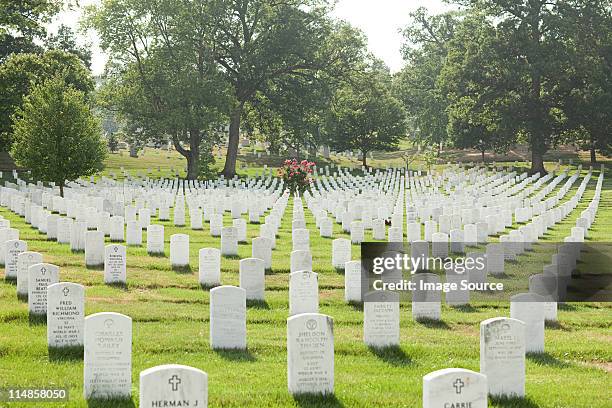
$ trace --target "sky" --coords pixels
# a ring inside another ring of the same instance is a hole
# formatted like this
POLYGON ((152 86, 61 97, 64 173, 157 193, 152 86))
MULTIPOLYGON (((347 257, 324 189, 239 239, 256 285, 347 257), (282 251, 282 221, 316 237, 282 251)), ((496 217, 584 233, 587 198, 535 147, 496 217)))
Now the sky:
MULTIPOLYGON (((403 62, 400 51, 403 40, 400 31, 409 22, 409 13, 419 7, 423 6, 429 9, 431 13, 440 13, 451 8, 440 0, 339 0, 334 11, 333 15, 348 22, 365 32, 368 39, 368 49, 377 57, 383 60, 394 73, 401 69, 403 62)), ((80 37, 80 42, 89 43, 92 47, 92 69, 95 76, 103 73, 106 57, 100 48, 95 33, 90 32, 80 37)), ((48 28, 50 32, 56 32, 59 25, 64 24, 76 28, 81 16, 81 10, 66 10, 57 15, 48 28)), ((79 0, 80 6, 99 3, 101 0, 79 0)))

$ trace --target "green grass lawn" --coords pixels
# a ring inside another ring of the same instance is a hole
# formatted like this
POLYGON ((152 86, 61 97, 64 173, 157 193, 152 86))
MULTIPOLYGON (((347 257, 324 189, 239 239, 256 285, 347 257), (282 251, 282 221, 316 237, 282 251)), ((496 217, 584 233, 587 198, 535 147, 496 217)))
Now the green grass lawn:
MULTIPOLYGON (((384 351, 370 350, 362 341, 362 310, 344 303, 344 276, 331 267, 331 239, 320 238, 311 213, 305 210, 307 226, 310 230, 314 272, 319 273, 320 312, 334 317, 335 333, 335 398, 294 398, 287 392, 286 365, 286 319, 289 313, 288 298, 289 253, 291 249, 291 202, 285 214, 273 258, 273 271, 266 276, 266 303, 249 306, 247 313, 247 352, 219 352, 209 349, 209 292, 199 287, 197 275, 198 250, 203 247, 220 247, 220 239, 209 236, 207 223, 202 231, 194 231, 164 222, 167 256, 170 234, 187 231, 190 236, 192 272, 181 273, 170 270, 169 257, 149 257, 144 246, 128 248, 128 288, 103 285, 103 271, 84 268, 84 254, 71 252, 68 246, 48 241, 21 218, 4 209, 0 210, 28 243, 29 249, 43 253, 45 261, 59 265, 61 281, 77 282, 86 286, 86 314, 107 311, 123 313, 133 318, 132 402, 89 402, 90 407, 129 407, 138 405, 138 376, 141 371, 154 365, 173 363, 194 366, 209 373, 209 406, 238 407, 252 406, 263 407, 291 406, 308 407, 417 407, 421 405, 423 375, 442 368, 459 367, 479 371, 479 323, 488 318, 509 315, 509 304, 500 302, 478 303, 461 310, 443 306, 441 324, 424 324, 411 321, 410 305, 401 306, 401 347, 384 351)), ((611 304, 568 304, 559 310, 559 324, 546 328, 546 354, 527 357, 526 400, 490 401, 492 407, 609 407, 612 397, 611 386, 612 355, 611 304)), ((50 361, 46 344, 46 326, 29 322, 26 303, 17 300, 15 286, 2 280, 0 284, 0 386, 67 387, 70 392, 70 402, 47 405, 61 407, 88 407, 82 396, 83 364, 81 360, 68 358, 50 361)), ((162 173, 181 163, 177 157, 162 158, 165 153, 147 152, 142 159, 109 158, 110 172, 122 166, 135 172, 162 165, 162 173)), ((598 214, 589 239, 595 241, 608 241, 612 233, 612 182, 606 180, 598 214)), ((586 207, 593 196, 595 181, 594 176, 577 209, 567 218, 550 230, 543 240, 552 242, 568 235, 580 211, 586 207)), ((508 276, 520 275, 523 263, 550 263, 550 256, 537 245, 534 251, 522 256, 521 261, 508 269, 508 276)), ((238 259, 222 258, 222 284, 238 285, 238 259)), ((239 258, 250 257, 250 243, 239 245, 239 258)), ((258 236, 259 226, 248 224, 248 240, 258 236)), ((563 200, 570 199, 581 182, 579 178, 563 200)), ((334 237, 346 236, 334 223, 334 237)), ((353 245, 353 259, 359 259, 359 247, 353 245)), ((9 405, 30 407, 44 404, 24 404, 9 405)), ((230 224, 230 216, 225 214, 225 225, 230 224)))

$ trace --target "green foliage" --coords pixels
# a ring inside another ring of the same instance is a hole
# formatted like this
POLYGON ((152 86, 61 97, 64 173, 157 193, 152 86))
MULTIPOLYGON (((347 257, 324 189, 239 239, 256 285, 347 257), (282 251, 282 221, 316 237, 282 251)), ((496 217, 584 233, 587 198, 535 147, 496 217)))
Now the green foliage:
POLYGON ((110 133, 108 134, 107 143, 109 151, 114 153, 118 151, 119 143, 118 136, 114 133, 110 133))
POLYGON ((44 37, 46 31, 45 24, 49 22, 51 17, 59 11, 62 5, 62 1, 58 0, 0 0, 0 62, 3 62, 10 54, 40 52, 41 48, 33 42, 35 39, 39 39, 44 37))
POLYGON ((427 144, 437 144, 441 142, 446 142, 449 138, 447 134, 448 118, 447 107, 449 103, 446 93, 441 89, 438 78, 443 67, 448 53, 448 42, 453 36, 460 17, 455 11, 439 15, 429 16, 423 7, 410 14, 412 22, 403 31, 406 42, 402 48, 406 66, 394 77, 395 92, 397 96, 403 103, 408 113, 408 121, 412 138, 417 142, 427 144))
POLYGON ((89 71, 76 56, 59 50, 53 50, 40 54, 16 54, 9 57, 0 67, 0 151, 5 151, 9 149, 11 144, 13 119, 15 112, 21 105, 24 97, 29 94, 32 87, 51 77, 61 76, 67 84, 84 93, 86 98, 93 90, 94 84, 89 71))
POLYGON ((46 45, 48 49, 54 49, 64 51, 78 57, 88 69, 91 67, 91 62, 92 54, 90 49, 86 46, 79 45, 77 44, 74 31, 69 27, 61 23, 56 34, 49 35, 46 41, 46 45))
POLYGON ((200 154, 198 163, 199 169, 198 178, 205 180, 216 179, 217 177, 217 170, 214 168, 215 162, 214 154, 212 149, 213 145, 207 141, 205 141, 200 145, 199 150, 200 154))
POLYGON ((331 145, 337 150, 361 150, 364 165, 366 165, 367 153, 374 151, 389 151, 396 148, 401 138, 405 137, 406 129, 405 112, 399 100, 392 95, 391 88, 391 77, 386 69, 375 62, 356 75, 335 93, 327 120, 327 132, 331 138, 331 145))
POLYGON ((67 83, 60 77, 55 77, 35 86, 25 99, 22 107, 18 109, 14 126, 14 142, 10 153, 17 164, 32 171, 33 179, 50 182, 56 182, 63 196, 64 182, 74 180, 82 176, 88 176, 102 170, 106 152, 106 148, 101 137, 101 128, 98 120, 92 113, 83 93, 67 83))

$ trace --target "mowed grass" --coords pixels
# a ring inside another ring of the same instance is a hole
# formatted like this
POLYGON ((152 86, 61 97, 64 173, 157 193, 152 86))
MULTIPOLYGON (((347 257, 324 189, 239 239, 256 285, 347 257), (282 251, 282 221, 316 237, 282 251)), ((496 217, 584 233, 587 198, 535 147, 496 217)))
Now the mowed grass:
MULTIPOLYGON (((178 228, 165 221, 166 257, 149 257, 144 247, 128 247, 128 288, 103 285, 103 271, 84 268, 84 253, 73 254, 67 246, 48 241, 21 218, 4 209, 0 210, 28 243, 29 249, 43 253, 45 261, 59 265, 61 280, 77 282, 86 285, 86 314, 107 311, 123 313, 133 318, 132 401, 87 402, 82 398, 83 362, 70 356, 50 359, 46 344, 46 325, 29 323, 26 303, 17 300, 15 286, 2 280, 0 284, 0 387, 68 387, 71 399, 66 403, 5 404, 0 406, 123 407, 138 406, 138 376, 140 371, 155 365, 173 363, 190 365, 206 371, 209 376, 209 405, 228 407, 273 407, 286 406, 315 407, 419 407, 422 399, 422 375, 450 366, 479 370, 479 323, 490 317, 509 316, 508 302, 474 303, 471 308, 455 309, 443 305, 441 323, 425 324, 412 321, 409 303, 401 306, 401 347, 384 350, 370 350, 362 341, 362 309, 344 302, 344 276, 331 267, 331 239, 320 238, 311 213, 305 209, 307 226, 310 230, 314 272, 319 273, 320 312, 334 317, 335 355, 335 397, 294 398, 287 392, 286 361, 286 319, 288 315, 288 279, 291 244, 291 202, 287 208, 273 255, 273 269, 266 277, 266 303, 249 305, 247 313, 247 351, 214 352, 209 346, 209 292, 198 285, 198 249, 205 247, 220 247, 220 239, 211 237, 206 223, 203 231, 178 228), (171 269, 168 257, 170 234, 188 232, 191 242, 191 271, 176 272, 171 269)), ((500 407, 608 407, 611 399, 612 335, 610 328, 612 309, 608 303, 567 305, 559 309, 559 324, 546 328, 546 353, 527 357, 526 400, 490 400, 490 405, 500 407)), ((612 183, 605 182, 599 211, 588 240, 609 242, 612 232, 612 183)), ((578 207, 569 217, 549 231, 543 240, 552 242, 562 240, 593 196, 595 181, 593 177, 578 207)), ((521 261, 508 269, 508 276, 519 276, 525 264, 550 264, 550 254, 536 244, 535 250, 521 257, 521 261)), ((238 259, 222 258, 222 284, 238 285, 238 259)), ((239 245, 239 258, 251 256, 250 240, 258 235, 259 226, 248 224, 248 244, 239 245)), ((580 182, 579 178, 563 200, 571 198, 580 182)), ((334 223, 334 237, 347 237, 334 223)), ((353 245, 353 259, 359 259, 359 246, 353 245)), ((231 222, 226 213, 225 226, 231 222)))

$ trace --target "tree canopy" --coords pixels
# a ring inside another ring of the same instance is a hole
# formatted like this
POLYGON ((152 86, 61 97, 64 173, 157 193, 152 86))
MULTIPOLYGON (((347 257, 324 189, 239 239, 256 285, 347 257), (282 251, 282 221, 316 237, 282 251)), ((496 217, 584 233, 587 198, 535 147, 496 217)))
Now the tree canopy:
POLYGON ((10 153, 18 165, 30 170, 34 179, 55 183, 60 189, 60 193, 63 197, 63 188, 66 180, 75 180, 80 177, 90 175, 102 170, 106 151, 106 147, 101 137, 101 128, 98 119, 94 116, 83 92, 68 84, 60 77, 54 77, 35 86, 24 100, 23 105, 17 109, 14 126, 14 142, 10 153))

